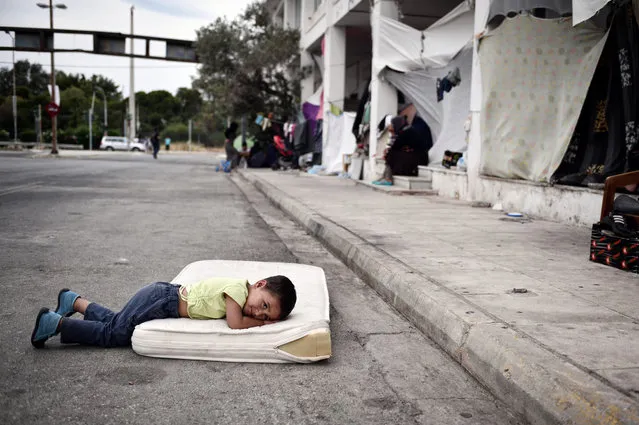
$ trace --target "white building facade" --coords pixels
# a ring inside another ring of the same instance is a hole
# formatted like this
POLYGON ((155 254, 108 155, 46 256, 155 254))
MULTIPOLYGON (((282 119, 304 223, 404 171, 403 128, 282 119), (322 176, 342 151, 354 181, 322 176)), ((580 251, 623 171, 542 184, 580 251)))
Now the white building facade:
MULTIPOLYGON (((505 210, 516 211, 543 218, 576 224, 590 224, 597 221, 601 204, 601 191, 582 188, 560 188, 539 182, 485 176, 481 171, 482 144, 480 126, 482 115, 482 82, 478 46, 479 36, 484 33, 491 6, 490 0, 295 0, 273 0, 269 3, 275 22, 300 30, 301 65, 307 77, 302 81, 301 96, 302 103, 319 90, 323 91, 323 115, 328 116, 332 106, 341 110, 355 111, 359 96, 370 83, 370 127, 369 158, 365 165, 365 178, 371 180, 377 177, 380 155, 375 128, 386 115, 397 115, 399 106, 397 89, 381 76, 375 66, 376 62, 385 63, 380 22, 391 19, 423 32, 462 3, 471 9, 474 20, 470 41, 472 45, 472 73, 470 81, 470 98, 466 107, 468 112, 465 159, 468 167, 465 171, 450 170, 436 166, 420 167, 420 176, 429 178, 440 195, 471 201, 479 201, 502 205, 505 210)), ((331 137, 325 119, 323 137, 331 137)), ((608 2, 600 0, 598 7, 602 7, 608 2)), ((573 0, 573 6, 581 0, 573 0)))

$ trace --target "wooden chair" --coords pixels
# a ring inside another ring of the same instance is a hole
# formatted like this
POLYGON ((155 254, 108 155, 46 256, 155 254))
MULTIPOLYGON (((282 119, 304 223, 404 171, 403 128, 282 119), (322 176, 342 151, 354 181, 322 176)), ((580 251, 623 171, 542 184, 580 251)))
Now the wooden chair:
MULTIPOLYGON (((612 211, 615 198, 615 194, 618 189, 631 184, 639 184, 639 171, 636 171, 608 177, 605 182, 601 213, 600 219, 602 219, 608 215, 612 211)), ((635 220, 635 224, 639 226, 639 216, 634 216, 628 215, 625 217, 630 217, 635 220)))

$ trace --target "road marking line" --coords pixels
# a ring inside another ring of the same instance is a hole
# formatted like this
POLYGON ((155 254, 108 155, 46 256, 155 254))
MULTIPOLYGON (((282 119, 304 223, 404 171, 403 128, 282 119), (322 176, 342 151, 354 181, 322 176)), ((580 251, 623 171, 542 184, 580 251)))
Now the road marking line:
POLYGON ((9 194, 16 192, 30 189, 36 187, 40 185, 40 182, 35 182, 29 184, 18 186, 0 191, 0 196, 6 195, 9 194))

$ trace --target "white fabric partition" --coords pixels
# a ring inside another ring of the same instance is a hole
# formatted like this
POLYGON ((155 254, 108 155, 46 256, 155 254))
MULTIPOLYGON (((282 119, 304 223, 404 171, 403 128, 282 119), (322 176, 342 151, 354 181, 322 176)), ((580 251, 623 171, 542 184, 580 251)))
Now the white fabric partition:
POLYGON ((505 21, 481 40, 479 52, 482 74, 482 103, 481 126, 482 142, 480 170, 483 174, 506 178, 518 178, 534 181, 548 181, 559 165, 566 151, 573 133, 591 81, 606 40, 606 33, 587 24, 573 28, 570 19, 541 19, 525 15, 518 15, 505 21))
POLYGON ((440 68, 434 68, 406 73, 401 73, 386 69, 383 74, 390 83, 402 92, 415 106, 420 116, 430 127, 433 139, 433 146, 429 152, 429 163, 441 163, 445 150, 465 151, 467 147, 464 123, 468 117, 470 106, 472 66, 472 43, 459 53, 447 66, 440 68), (449 92, 444 94, 444 99, 438 103, 436 91, 436 82, 438 78, 444 78, 450 70, 460 69, 461 80, 460 84, 449 92))
POLYGON ((402 72, 406 72, 429 67, 439 67, 444 66, 472 39, 473 33, 474 12, 470 8, 465 1, 427 29, 422 31, 415 29, 396 20, 385 17, 380 17, 379 23, 381 49, 381 54, 373 57, 373 76, 377 75, 386 67, 402 72))
POLYGON ((351 112, 345 112, 338 116, 329 113, 327 117, 328 121, 328 134, 324 137, 322 155, 322 165, 327 173, 335 173, 343 170, 342 162, 343 154, 351 154, 355 151, 356 145, 356 140, 351 130, 354 122, 356 114, 351 112))

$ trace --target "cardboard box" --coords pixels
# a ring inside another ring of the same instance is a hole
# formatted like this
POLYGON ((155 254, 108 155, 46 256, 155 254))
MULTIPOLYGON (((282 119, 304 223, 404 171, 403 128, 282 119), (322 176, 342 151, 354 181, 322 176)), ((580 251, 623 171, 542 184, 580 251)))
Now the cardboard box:
POLYGON ((590 257, 591 261, 611 266, 623 270, 639 273, 639 239, 629 239, 616 236, 603 231, 599 223, 593 225, 591 234, 590 257))

